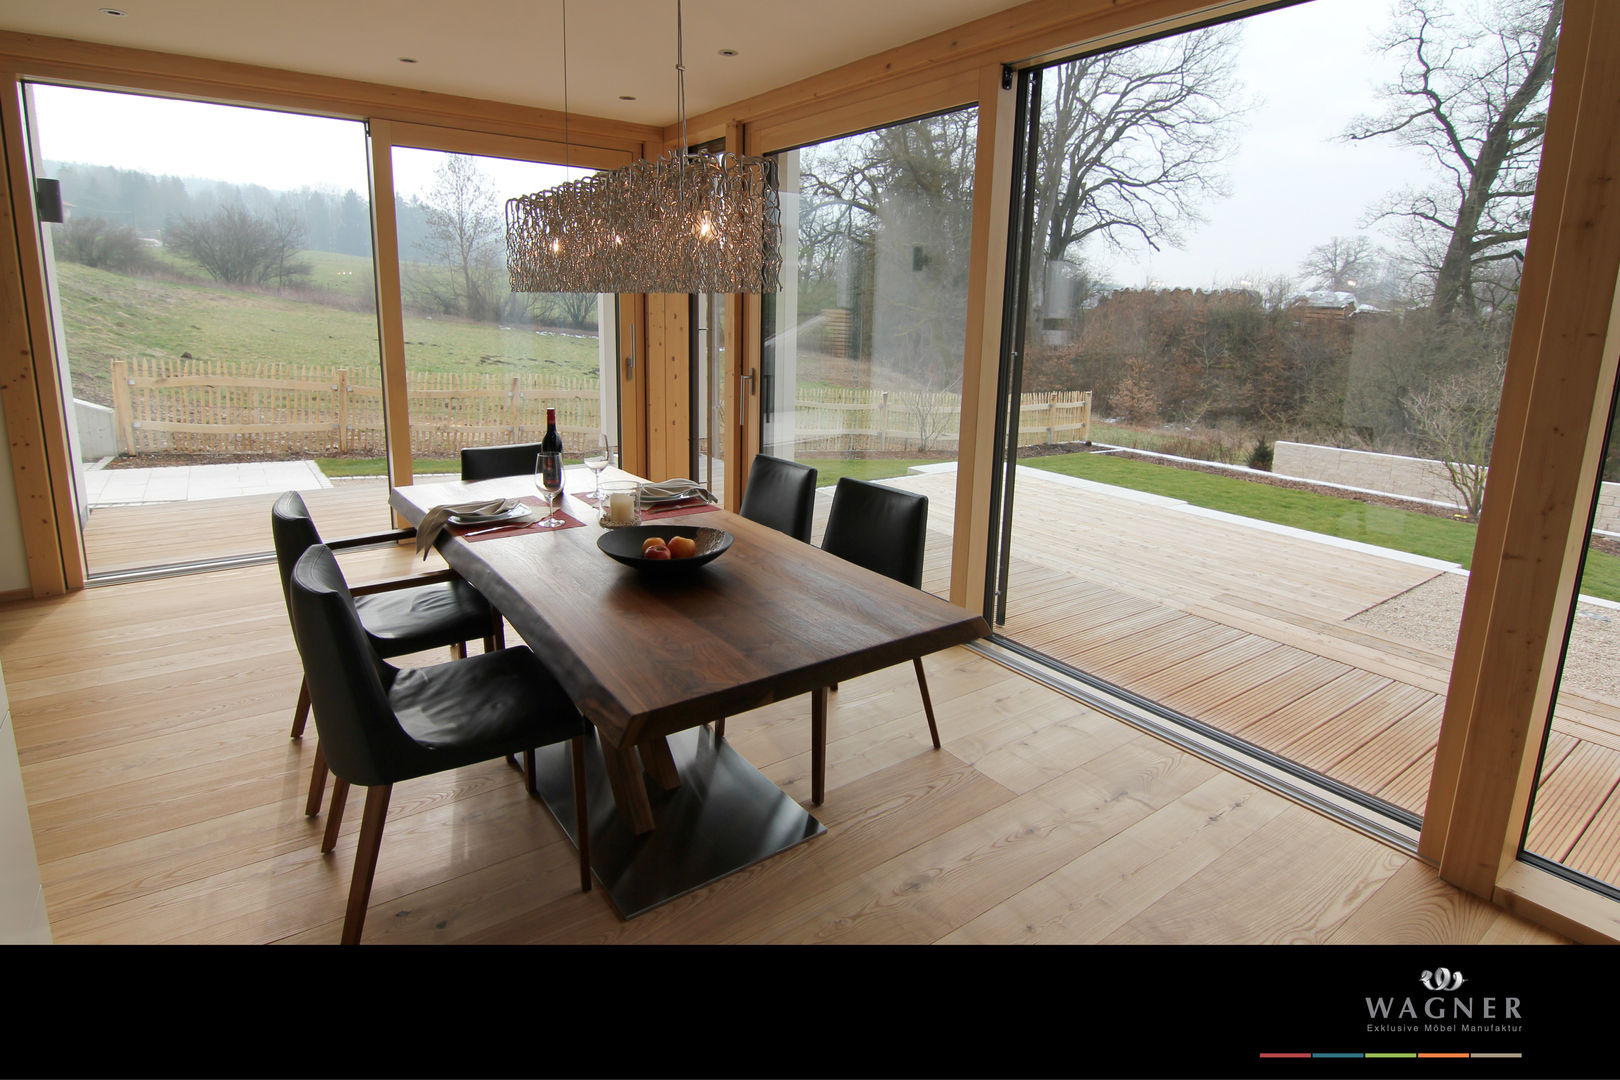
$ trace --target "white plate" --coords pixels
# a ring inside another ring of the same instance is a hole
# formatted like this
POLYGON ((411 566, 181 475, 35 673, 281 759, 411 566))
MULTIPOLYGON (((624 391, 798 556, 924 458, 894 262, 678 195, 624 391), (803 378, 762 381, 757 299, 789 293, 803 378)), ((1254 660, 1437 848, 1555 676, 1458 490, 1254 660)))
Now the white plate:
POLYGON ((651 497, 643 495, 641 501, 643 506, 659 506, 683 502, 695 498, 702 499, 698 489, 694 488, 687 492, 682 494, 659 497, 651 497))
POLYGON ((529 509, 521 503, 501 513, 491 514, 450 515, 448 521, 452 524, 459 526, 467 526, 497 523, 510 520, 524 515, 529 509))

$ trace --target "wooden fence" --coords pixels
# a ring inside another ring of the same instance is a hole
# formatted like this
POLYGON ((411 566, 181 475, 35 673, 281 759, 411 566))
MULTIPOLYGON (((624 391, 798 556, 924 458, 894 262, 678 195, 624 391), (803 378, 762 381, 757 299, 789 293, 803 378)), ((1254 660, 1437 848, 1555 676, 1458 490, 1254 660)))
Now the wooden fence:
MULTIPOLYGON (((384 456, 386 446, 379 372, 267 362, 243 363, 140 359, 112 361, 113 406, 119 453, 275 454, 384 456)), ((407 394, 413 457, 453 457, 461 447, 539 440, 545 429, 545 408, 555 406, 565 445, 584 446, 600 430, 598 389, 595 378, 407 372, 407 394)))
MULTIPOLYGON (((255 454, 382 457, 386 451, 379 372, 288 364, 139 359, 111 361, 114 417, 120 453, 255 454)), ((583 447, 602 429, 597 379, 581 377, 407 372, 407 393, 413 456, 448 458, 462 447, 538 440, 544 431, 545 408, 554 406, 566 446, 583 447)), ((799 387, 794 415, 796 452, 907 452, 922 456, 956 453, 961 396, 952 392, 799 387)), ((1020 405, 1020 446, 1090 440, 1091 391, 1024 393, 1020 405)))
MULTIPOLYGON (((959 440, 960 394, 942 391, 887 391, 858 388, 829 388, 798 387, 793 440, 796 451, 819 452, 897 451, 927 456, 931 453, 956 453, 959 440)), ((1092 392, 1088 391, 1030 392, 1020 397, 1019 446, 1090 441, 1092 392)))

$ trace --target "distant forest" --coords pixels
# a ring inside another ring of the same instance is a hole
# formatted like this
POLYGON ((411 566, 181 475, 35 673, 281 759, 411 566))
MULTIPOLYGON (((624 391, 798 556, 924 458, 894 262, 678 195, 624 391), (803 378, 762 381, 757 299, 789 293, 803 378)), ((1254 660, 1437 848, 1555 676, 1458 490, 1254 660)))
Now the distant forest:
MULTIPOLYGON (((60 179, 63 198, 72 216, 101 218, 112 224, 131 226, 139 236, 162 241, 165 227, 183 217, 201 219, 223 206, 238 205, 266 219, 277 213, 302 223, 304 249, 368 257, 372 254, 368 198, 352 189, 342 193, 306 187, 295 191, 274 191, 256 184, 240 185, 216 180, 163 176, 112 167, 46 161, 43 175, 60 179)), ((396 210, 401 253, 407 259, 431 262, 427 210, 416 198, 399 201, 396 210)))

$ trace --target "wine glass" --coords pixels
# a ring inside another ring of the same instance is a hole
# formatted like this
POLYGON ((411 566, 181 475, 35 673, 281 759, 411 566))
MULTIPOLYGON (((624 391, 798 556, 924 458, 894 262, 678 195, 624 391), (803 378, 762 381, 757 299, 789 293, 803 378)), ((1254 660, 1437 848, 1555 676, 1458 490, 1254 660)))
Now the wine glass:
POLYGON ((599 504, 601 500, 601 472, 609 465, 610 453, 610 445, 606 434, 598 435, 597 443, 583 458, 584 464, 593 471, 595 483, 594 490, 590 500, 593 504, 599 504))
POLYGON ((545 519, 534 524, 540 528, 560 528, 564 523, 555 517, 555 499, 563 490, 564 485, 563 470, 563 454, 556 452, 541 452, 536 455, 535 472, 535 484, 547 501, 548 514, 545 519))

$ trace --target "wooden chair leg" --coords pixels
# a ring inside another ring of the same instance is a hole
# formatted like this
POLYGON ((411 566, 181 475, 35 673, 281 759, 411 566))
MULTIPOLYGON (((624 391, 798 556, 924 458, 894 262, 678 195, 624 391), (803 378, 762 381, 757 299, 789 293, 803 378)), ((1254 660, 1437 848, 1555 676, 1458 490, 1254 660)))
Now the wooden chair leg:
POLYGON ((584 736, 578 736, 571 741, 573 786, 576 812, 576 823, 582 892, 589 892, 591 888, 589 841, 589 818, 586 793, 584 736))
POLYGON ((301 683, 290 737, 296 739, 302 737, 310 711, 310 698, 307 677, 301 683))
POLYGON ((536 752, 533 748, 524 752, 524 767, 526 792, 533 797, 538 794, 536 769, 536 752))
POLYGON ((826 752, 828 691, 825 687, 812 691, 812 804, 819 806, 823 802, 824 795, 826 752))
MULTIPOLYGON (((491 636, 495 649, 502 649, 506 648, 504 629, 505 625, 504 618, 498 611, 494 611, 492 618, 492 632, 491 636)), ((492 651, 487 645, 485 651, 492 651)))
POLYGON ((725 734, 726 717, 719 717, 715 723, 714 729, 717 740, 724 738, 725 734))
POLYGON ((934 748, 941 749, 941 744, 937 728, 924 672, 920 657, 916 657, 914 661, 915 669, 924 706, 925 713, 934 748))
POLYGON ((331 852, 335 847, 338 837, 350 784, 346 781, 336 777, 333 786, 332 799, 328 814, 329 818, 321 849, 323 854, 331 852))
POLYGON ((457 642, 450 646, 451 654, 453 659, 465 659, 467 655, 466 646, 466 642, 457 642))
POLYGON ((379 785, 368 788, 341 940, 341 944, 350 945, 359 943, 365 919, 391 791, 391 785, 379 785))
POLYGON ((311 780, 305 810, 306 816, 316 816, 320 811, 327 773, 327 767, 323 749, 318 741, 313 763, 311 780))

